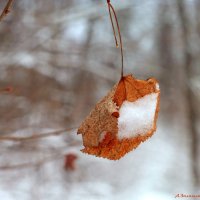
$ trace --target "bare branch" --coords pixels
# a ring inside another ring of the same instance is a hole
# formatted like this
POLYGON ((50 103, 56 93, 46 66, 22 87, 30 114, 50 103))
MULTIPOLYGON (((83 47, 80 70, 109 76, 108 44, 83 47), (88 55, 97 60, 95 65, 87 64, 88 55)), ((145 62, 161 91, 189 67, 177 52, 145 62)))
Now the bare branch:
POLYGON ((8 0, 8 1, 5 7, 0 16, 0 20, 1 22, 3 18, 10 12, 11 8, 12 5, 14 0, 8 0))
POLYGON ((52 136, 57 136, 62 134, 66 132, 77 128, 71 128, 69 129, 64 129, 51 132, 37 134, 33 134, 29 136, 25 136, 21 137, 17 136, 2 136, 0 137, 0 141, 12 141, 17 142, 22 141, 33 140, 42 138, 52 136))
POLYGON ((52 156, 52 155, 41 159, 33 162, 34 161, 30 162, 27 162, 15 164, 9 165, 11 164, 5 165, 0 166, 0 170, 2 171, 3 170, 17 170, 21 169, 34 167, 43 165, 44 164, 48 162, 53 161, 59 159, 60 159, 65 156, 66 153, 60 153, 62 152, 58 153, 52 156))

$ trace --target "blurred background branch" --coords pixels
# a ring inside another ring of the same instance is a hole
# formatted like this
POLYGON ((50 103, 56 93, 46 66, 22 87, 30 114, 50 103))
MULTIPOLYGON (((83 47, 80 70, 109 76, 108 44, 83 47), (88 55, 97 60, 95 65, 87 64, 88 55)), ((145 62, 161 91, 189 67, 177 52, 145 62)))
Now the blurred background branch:
POLYGON ((8 1, 0 16, 0 20, 1 22, 3 18, 11 11, 11 7, 13 3, 14 0, 8 0, 8 1))

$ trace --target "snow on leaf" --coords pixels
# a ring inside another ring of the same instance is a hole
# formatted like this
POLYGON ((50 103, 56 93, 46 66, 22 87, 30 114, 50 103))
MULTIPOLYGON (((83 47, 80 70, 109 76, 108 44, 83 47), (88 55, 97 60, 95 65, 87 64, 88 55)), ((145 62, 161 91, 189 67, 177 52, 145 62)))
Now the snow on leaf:
POLYGON ((153 126, 154 118, 156 107, 157 98, 158 94, 156 93, 151 93, 133 102, 130 102, 126 100, 123 103, 119 111, 120 111, 120 116, 118 122, 118 138, 121 139, 126 138, 130 138, 138 135, 138 134, 142 135, 151 130, 153 126))
POLYGON ((142 142, 151 137, 156 128, 156 124, 159 108, 160 91, 156 79, 149 79, 146 81, 133 78, 131 74, 126 76, 122 77, 118 84, 99 102, 78 129, 78 133, 82 134, 84 148, 82 152, 113 160, 119 159, 132 150, 136 148, 142 142))

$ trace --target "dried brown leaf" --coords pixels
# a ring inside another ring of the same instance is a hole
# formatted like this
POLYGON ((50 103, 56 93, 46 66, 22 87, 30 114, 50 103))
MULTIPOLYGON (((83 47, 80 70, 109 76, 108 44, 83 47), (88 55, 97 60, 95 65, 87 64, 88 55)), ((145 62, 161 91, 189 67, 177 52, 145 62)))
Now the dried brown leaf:
POLYGON ((95 107, 90 114, 82 124, 78 130, 78 133, 81 133, 83 138, 83 144, 85 147, 82 152, 114 160, 120 159, 123 156, 128 152, 134 149, 142 142, 151 137, 153 133, 156 129, 156 124, 159 108, 160 91, 157 86, 157 81, 154 79, 149 79, 146 81, 133 78, 132 75, 127 75, 120 80, 117 86, 116 86, 109 92, 107 96, 102 99, 95 107), (118 131, 118 127, 117 125, 118 121, 119 113, 118 111, 122 104, 125 100, 133 102, 146 95, 152 93, 158 93, 156 111, 155 110, 154 124, 152 129, 148 132, 138 136, 130 139, 126 139, 118 140, 117 135, 118 131), (100 137, 102 133, 107 133, 102 141, 100 137))

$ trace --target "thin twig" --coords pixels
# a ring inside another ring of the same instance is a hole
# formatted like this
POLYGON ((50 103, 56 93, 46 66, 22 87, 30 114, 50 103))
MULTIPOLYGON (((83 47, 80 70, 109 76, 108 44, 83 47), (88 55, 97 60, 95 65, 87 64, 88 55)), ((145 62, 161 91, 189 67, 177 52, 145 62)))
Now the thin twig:
POLYGON ((33 134, 29 136, 22 136, 24 137, 16 136, 0 136, 0 141, 16 141, 14 142, 22 141, 33 140, 42 138, 52 136, 57 136, 62 134, 67 131, 69 131, 74 129, 76 128, 72 128, 68 129, 64 129, 51 132, 44 133, 38 134, 33 134))
POLYGON ((16 170, 27 168, 29 168, 42 165, 46 163, 47 162, 48 162, 62 158, 66 153, 56 153, 53 157, 52 155, 36 161, 32 162, 27 162, 15 164, 11 164, 5 165, 0 166, 0 170, 13 170, 18 169, 16 170))
POLYGON ((0 16, 0 20, 1 22, 3 18, 10 12, 11 8, 12 5, 14 0, 8 0, 8 1, 0 16))
POLYGON ((110 1, 111 0, 107 0, 108 8, 111 22, 114 36, 117 49, 119 45, 118 43, 115 29, 113 19, 111 12, 111 10, 114 16, 115 21, 117 26, 117 30, 118 32, 120 45, 121 55, 121 60, 122 64, 121 69, 121 78, 123 77, 124 71, 123 73, 124 69, 124 61, 123 50, 123 46, 121 34, 120 28, 117 17, 115 10, 110 1))

